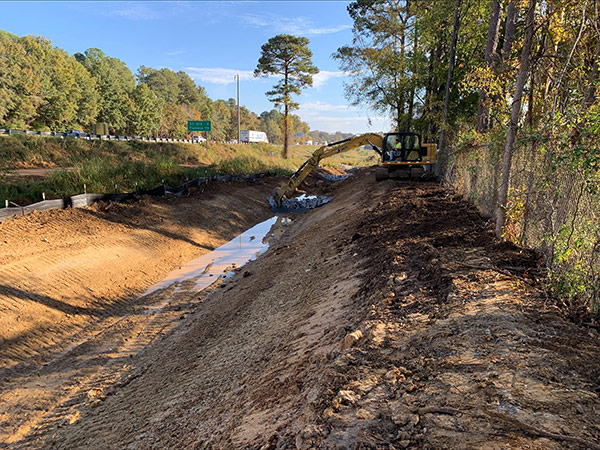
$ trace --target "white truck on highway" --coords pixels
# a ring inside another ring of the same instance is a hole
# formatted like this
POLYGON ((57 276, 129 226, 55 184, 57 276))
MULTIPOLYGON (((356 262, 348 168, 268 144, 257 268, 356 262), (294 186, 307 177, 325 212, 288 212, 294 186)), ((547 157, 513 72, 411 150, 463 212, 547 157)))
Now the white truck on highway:
POLYGON ((266 133, 258 131, 246 130, 240 130, 240 138, 241 142, 246 143, 268 143, 268 141, 266 133))

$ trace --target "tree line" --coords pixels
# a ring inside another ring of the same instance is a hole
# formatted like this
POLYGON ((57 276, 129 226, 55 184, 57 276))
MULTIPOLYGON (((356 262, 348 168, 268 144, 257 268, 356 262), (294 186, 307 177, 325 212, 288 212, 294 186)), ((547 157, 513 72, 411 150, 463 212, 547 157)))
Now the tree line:
MULTIPOLYGON (((0 30, 0 128, 47 130, 81 129, 91 131, 93 124, 106 122, 112 134, 183 138, 188 135, 187 120, 212 120, 211 140, 226 141, 237 139, 237 107, 235 99, 211 101, 203 87, 198 85, 183 71, 175 72, 167 68, 157 69, 141 66, 135 74, 121 60, 107 55, 97 48, 91 48, 82 53, 70 55, 43 37, 35 36, 20 37, 0 30)), ((240 128, 266 132, 270 142, 279 144, 284 142, 284 116, 276 109, 257 114, 240 105, 240 128)), ((289 121, 290 130, 308 135, 309 126, 296 115, 291 115, 289 121)))
POLYGON ((346 95, 354 104, 366 104, 392 117, 398 130, 416 130, 429 140, 439 141, 442 159, 447 153, 447 146, 475 133, 484 141, 499 132, 506 138, 505 176, 500 191, 499 228, 504 225, 503 212, 510 169, 510 152, 518 125, 529 133, 547 136, 563 131, 579 141, 585 136, 583 123, 592 119, 597 121, 598 93, 598 61, 600 53, 600 35, 597 0, 485 0, 481 1, 441 0, 424 2, 413 0, 356 0, 347 7, 353 23, 353 42, 338 49, 333 55, 343 70, 351 73, 353 80, 346 85, 346 95))
POLYGON ((342 69, 352 74, 352 81, 346 85, 346 95, 354 103, 370 106, 392 117, 398 129, 418 131, 430 142, 437 142, 444 176, 467 194, 487 213, 495 216, 497 237, 536 247, 543 253, 550 268, 555 290, 572 300, 585 299, 600 312, 600 224, 597 213, 600 203, 600 25, 598 0, 355 0, 347 8, 353 23, 353 40, 333 53, 342 69))

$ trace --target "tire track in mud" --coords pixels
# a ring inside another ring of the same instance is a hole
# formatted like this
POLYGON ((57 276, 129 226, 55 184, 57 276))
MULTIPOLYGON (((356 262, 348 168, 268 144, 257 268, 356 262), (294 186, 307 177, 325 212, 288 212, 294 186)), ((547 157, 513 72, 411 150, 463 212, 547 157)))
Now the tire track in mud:
POLYGON ((4 404, 3 408, 17 407, 31 401, 32 393, 36 401, 33 411, 22 411, 16 418, 21 423, 14 436, 19 438, 9 438, 6 442, 17 447, 26 442, 33 442, 50 431, 74 422, 78 419, 82 406, 94 408, 109 395, 115 387, 125 384, 137 375, 131 361, 158 339, 164 337, 198 306, 202 299, 195 291, 193 282, 185 286, 173 285, 138 301, 133 310, 103 325, 96 333, 86 337, 84 341, 68 349, 37 372, 37 380, 29 382, 18 389, 23 395, 12 397, 12 404, 4 404))

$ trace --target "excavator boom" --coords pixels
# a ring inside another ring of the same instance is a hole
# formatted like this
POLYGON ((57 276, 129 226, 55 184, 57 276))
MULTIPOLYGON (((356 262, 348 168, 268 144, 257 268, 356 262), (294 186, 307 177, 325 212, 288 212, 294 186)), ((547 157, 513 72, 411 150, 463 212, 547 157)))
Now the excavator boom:
POLYGON ((371 145, 377 152, 381 154, 383 146, 383 139, 381 135, 373 133, 367 133, 341 141, 322 146, 313 152, 312 156, 293 174, 285 185, 274 190, 273 195, 273 199, 279 207, 283 198, 292 196, 297 188, 313 169, 317 167, 322 159, 366 145, 371 145))

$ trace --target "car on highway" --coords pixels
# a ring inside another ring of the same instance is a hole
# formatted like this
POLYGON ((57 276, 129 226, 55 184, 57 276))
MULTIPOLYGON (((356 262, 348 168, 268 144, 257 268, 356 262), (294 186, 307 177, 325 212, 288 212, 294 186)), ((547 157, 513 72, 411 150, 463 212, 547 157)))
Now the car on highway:
POLYGON ((81 130, 77 130, 71 129, 73 130, 68 130, 66 133, 66 137, 80 138, 84 139, 87 138, 87 133, 81 130))

